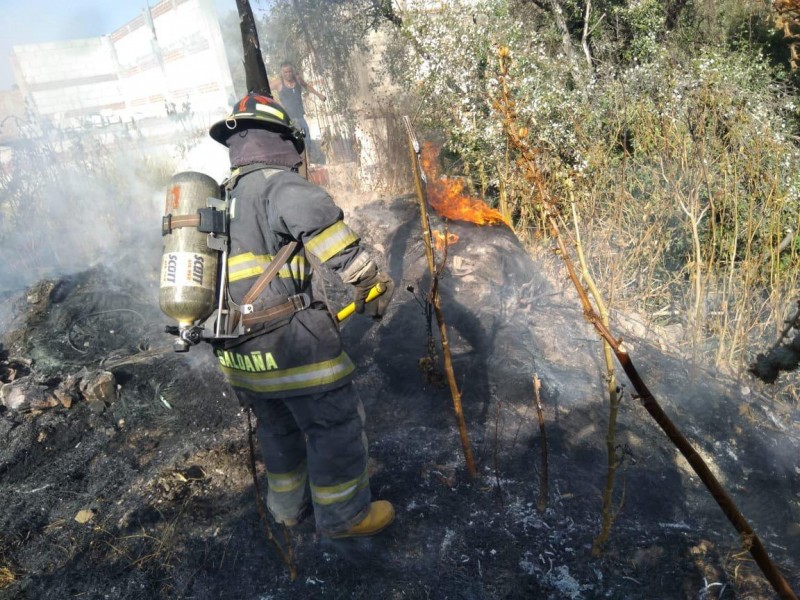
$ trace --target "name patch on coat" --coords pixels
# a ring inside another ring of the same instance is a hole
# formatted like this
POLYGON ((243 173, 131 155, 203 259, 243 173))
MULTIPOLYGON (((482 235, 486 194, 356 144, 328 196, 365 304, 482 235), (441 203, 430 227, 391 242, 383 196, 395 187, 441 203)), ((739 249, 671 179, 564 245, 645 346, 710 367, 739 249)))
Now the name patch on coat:
POLYGON ((242 354, 234 352, 218 349, 214 352, 223 367, 249 372, 265 372, 278 369, 279 368, 273 356, 270 352, 263 353, 259 351, 254 351, 247 354, 242 354))

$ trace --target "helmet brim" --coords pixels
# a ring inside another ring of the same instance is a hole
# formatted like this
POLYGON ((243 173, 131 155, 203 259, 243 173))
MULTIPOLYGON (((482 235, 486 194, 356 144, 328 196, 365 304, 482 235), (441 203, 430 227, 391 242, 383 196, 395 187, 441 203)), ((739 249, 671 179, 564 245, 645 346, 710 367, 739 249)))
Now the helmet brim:
POLYGON ((224 119, 214 124, 213 124, 209 130, 210 137, 217 142, 224 145, 229 136, 236 130, 230 128, 226 124, 230 122, 228 119, 224 119))
POLYGON ((280 127, 269 121, 249 117, 245 115, 236 115, 232 114, 227 117, 212 125, 209 130, 209 135, 216 141, 224 145, 229 137, 235 133, 249 127, 259 126, 276 131, 281 131, 280 127))

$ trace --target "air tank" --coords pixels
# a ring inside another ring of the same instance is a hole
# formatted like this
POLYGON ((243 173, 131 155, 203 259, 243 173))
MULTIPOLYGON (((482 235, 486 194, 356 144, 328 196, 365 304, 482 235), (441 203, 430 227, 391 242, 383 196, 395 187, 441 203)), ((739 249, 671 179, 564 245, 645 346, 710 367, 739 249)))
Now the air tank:
POLYGON ((176 320, 182 329, 210 316, 216 307, 218 252, 209 248, 207 244, 207 233, 198 232, 196 224, 180 227, 175 227, 182 220, 178 217, 196 217, 199 209, 207 207, 207 199, 220 197, 219 184, 210 176, 197 172, 181 172, 173 176, 167 189, 164 215, 162 264, 160 281, 159 302, 161 310, 170 317, 176 320))

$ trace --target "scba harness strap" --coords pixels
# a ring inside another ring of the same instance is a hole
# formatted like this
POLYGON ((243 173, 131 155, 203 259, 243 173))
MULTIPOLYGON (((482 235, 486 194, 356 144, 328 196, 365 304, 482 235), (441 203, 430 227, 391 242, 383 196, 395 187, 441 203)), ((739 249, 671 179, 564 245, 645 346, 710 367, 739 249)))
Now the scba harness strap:
POLYGON ((193 227, 197 228, 199 232, 227 236, 228 234, 228 221, 226 211, 219 210, 214 207, 199 208, 195 215, 188 214, 178 215, 167 214, 162 217, 162 237, 172 233, 175 229, 179 229, 185 227, 193 227))
POLYGON ((310 297, 304 293, 288 296, 285 302, 264 310, 254 311, 252 304, 264 291, 280 270, 288 261, 298 244, 296 241, 291 241, 282 247, 264 271, 259 277, 244 297, 241 307, 242 311, 242 323, 245 328, 245 333, 249 333, 255 325, 264 325, 268 330, 273 325, 297 312, 304 310, 310 306, 310 297))
MULTIPOLYGON (((226 210, 222 211, 212 207, 198 209, 197 214, 188 214, 176 215, 168 214, 163 217, 162 224, 162 236, 168 235, 175 229, 186 227, 195 227, 202 233, 210 233, 228 236, 229 217, 226 210)), ((269 177, 283 170, 282 168, 262 163, 254 163, 234 170, 229 178, 224 181, 221 186, 225 191, 227 197, 241 177, 253 172, 261 170, 271 170, 265 177, 269 177)))

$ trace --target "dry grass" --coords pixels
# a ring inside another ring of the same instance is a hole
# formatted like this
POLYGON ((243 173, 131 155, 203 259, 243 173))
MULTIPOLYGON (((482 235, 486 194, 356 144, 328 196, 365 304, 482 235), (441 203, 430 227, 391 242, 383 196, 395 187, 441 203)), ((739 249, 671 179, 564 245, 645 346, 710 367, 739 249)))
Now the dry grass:
POLYGON ((16 581, 16 577, 14 572, 7 566, 0 566, 0 590, 7 588, 11 585, 16 581))
MULTIPOLYGON (((798 152, 783 131, 776 100, 764 91, 752 102, 742 100, 745 83, 760 91, 746 73, 733 72, 729 80, 708 65, 701 67, 675 67, 676 73, 660 73, 659 78, 606 83, 601 99, 589 103, 586 112, 574 111, 575 153, 585 161, 581 171, 569 172, 558 166, 560 160, 544 143, 527 153, 524 164, 511 161, 497 171, 506 203, 510 200, 522 238, 533 227, 542 232, 540 209, 546 197, 554 208, 573 195, 580 215, 580 234, 592 274, 612 309, 651 315, 649 325, 680 325, 685 334, 674 349, 695 362, 739 371, 751 361, 756 350, 774 340, 794 302, 800 282, 800 216, 796 202, 798 152), (661 90, 668 79, 684 95, 677 99, 661 90), (534 164, 539 172, 534 185, 526 167, 534 164), (691 89, 678 82, 692 75, 691 89)), ((527 127, 516 131, 528 136, 527 127)))

